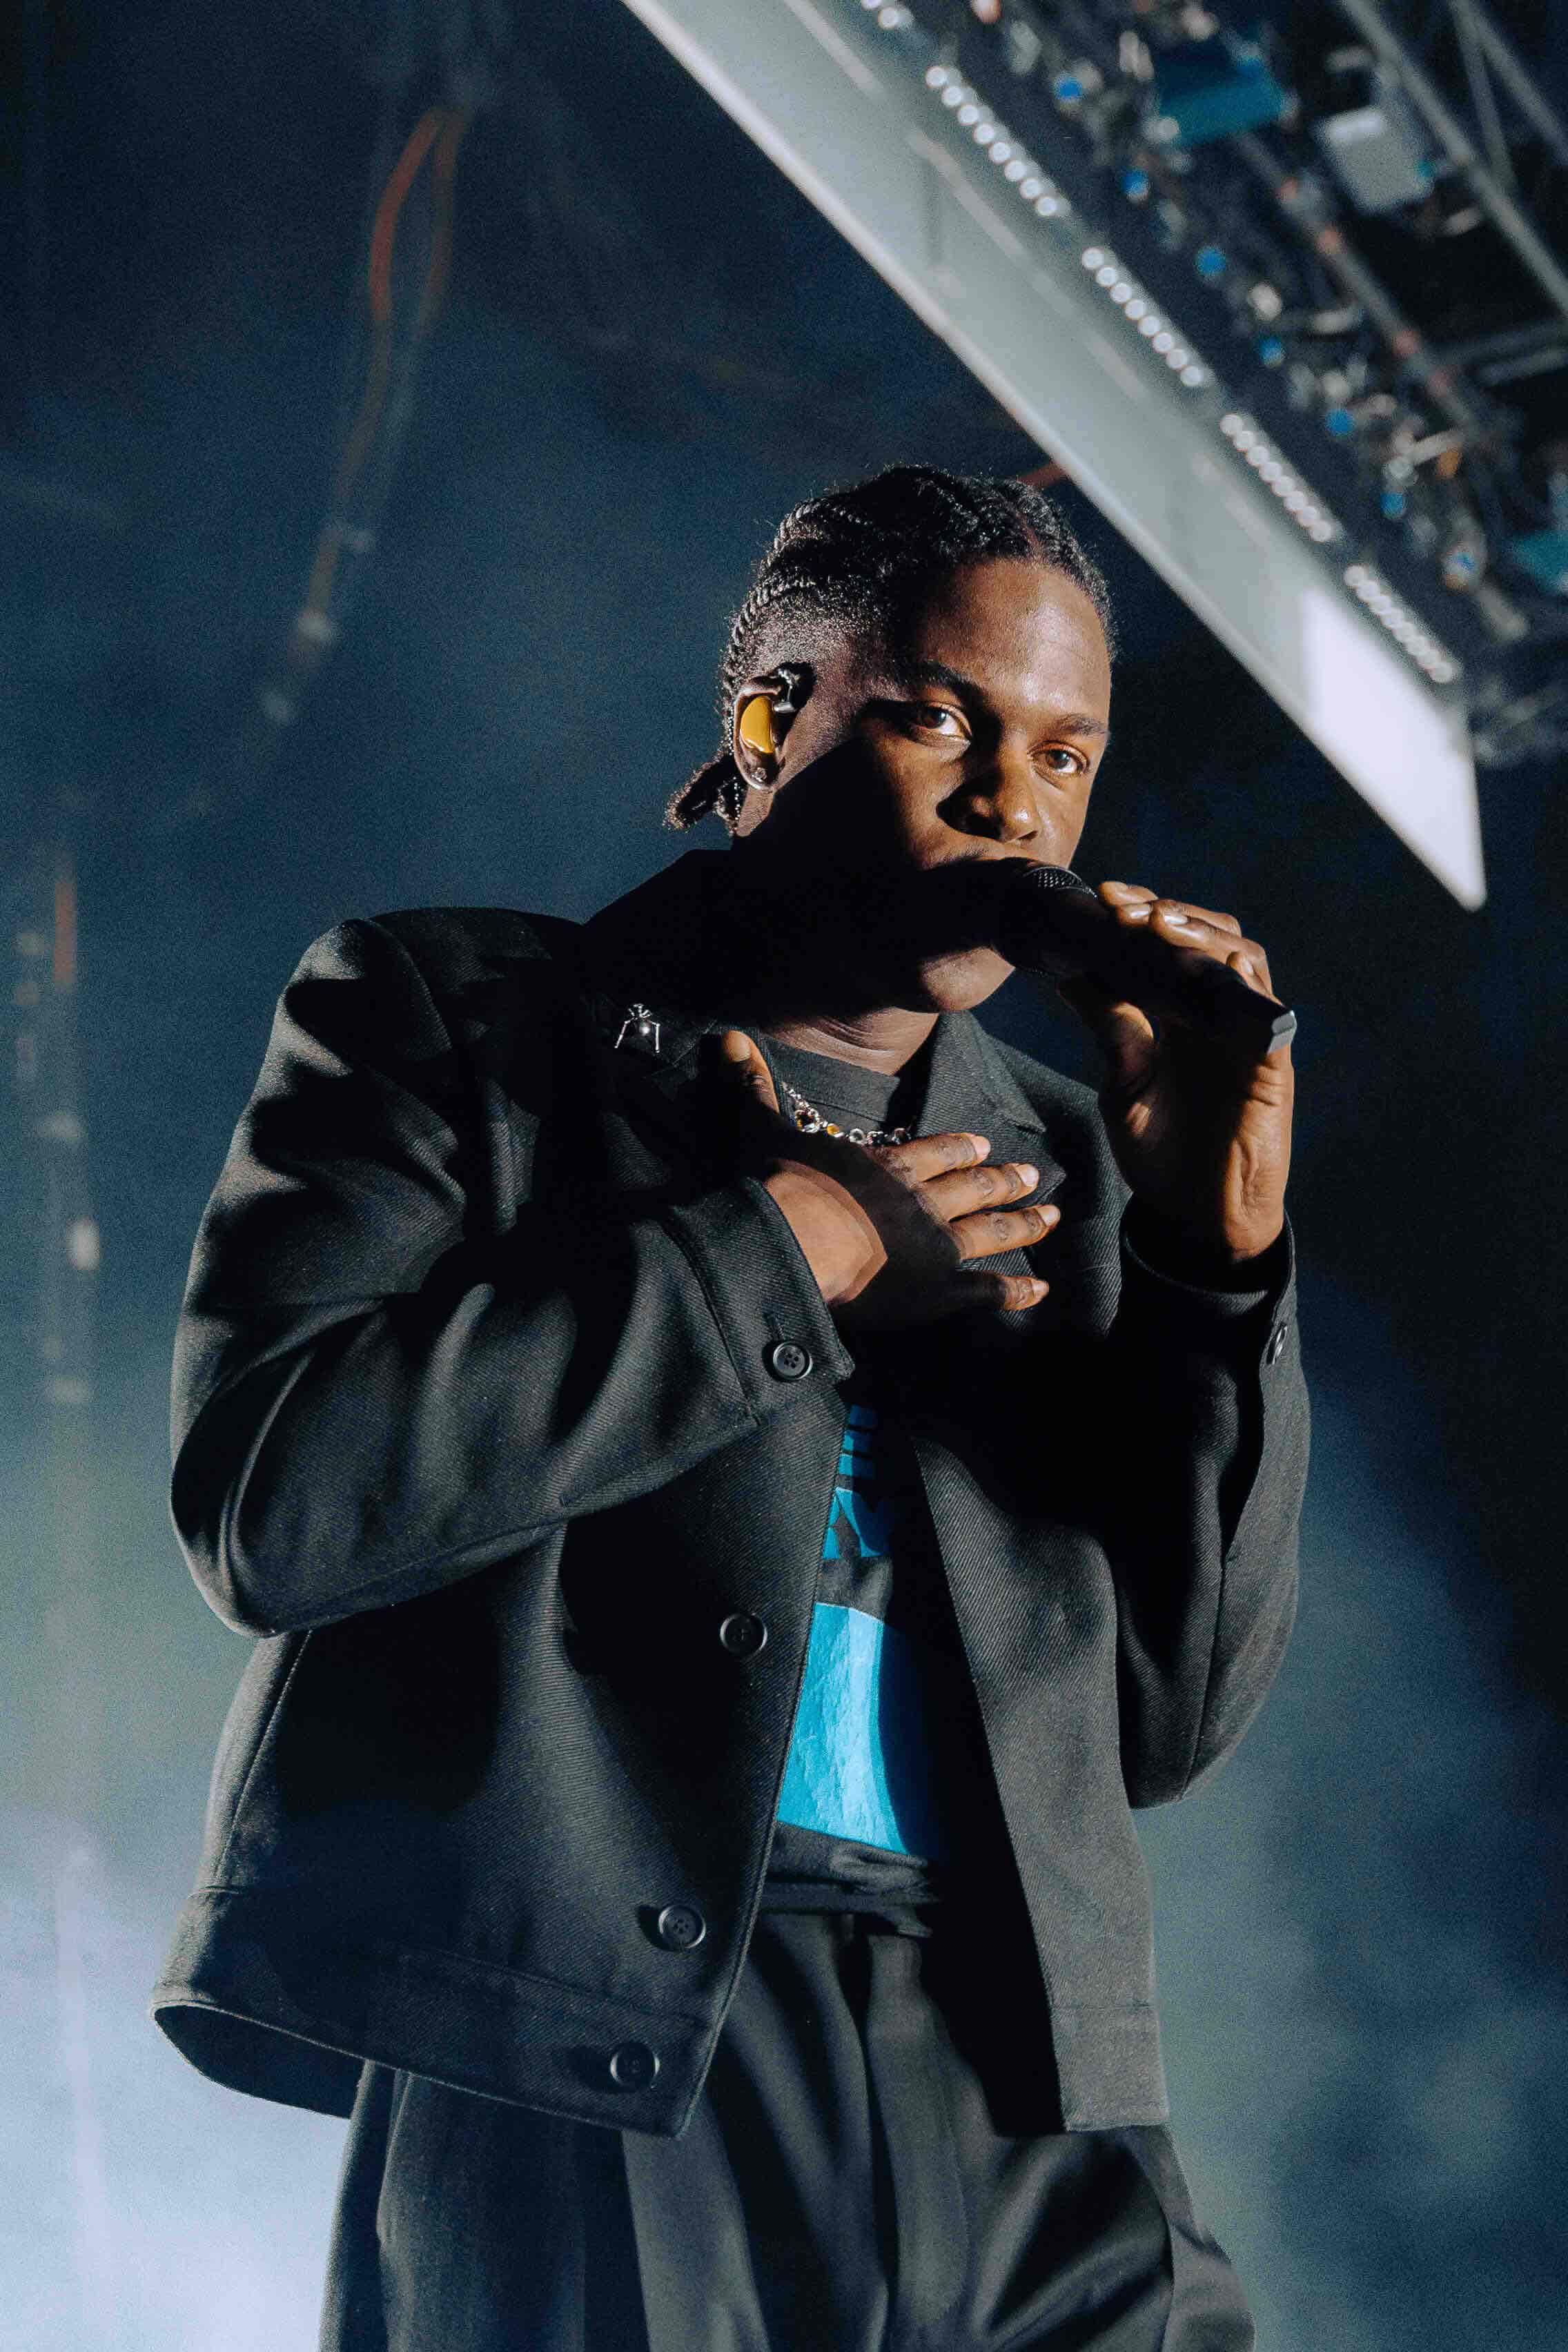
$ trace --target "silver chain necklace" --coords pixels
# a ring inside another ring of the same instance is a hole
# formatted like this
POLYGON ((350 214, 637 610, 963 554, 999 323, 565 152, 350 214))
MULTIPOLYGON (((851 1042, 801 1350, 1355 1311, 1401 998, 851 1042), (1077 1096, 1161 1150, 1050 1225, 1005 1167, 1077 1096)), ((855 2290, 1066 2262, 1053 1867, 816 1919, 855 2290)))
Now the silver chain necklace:
POLYGON ((823 1133, 869 1148, 878 1149, 906 1143, 911 1139, 911 1130, 903 1125, 889 1129, 868 1129, 857 1125, 845 1129, 827 1118, 795 1088, 786 1081, 783 1081, 783 1090, 787 1101, 787 1114, 798 1130, 805 1134, 823 1133))
MULTIPOLYGON (((826 1118, 787 1081, 782 1081, 788 1116, 800 1133, 820 1133, 877 1150, 911 1141, 913 1131, 904 1125, 888 1129, 869 1129, 857 1125, 845 1129, 826 1118)), ((658 1057, 660 1051, 660 1025, 647 1004, 638 1000, 627 1006, 614 1045, 618 1051, 630 1038, 658 1057)))

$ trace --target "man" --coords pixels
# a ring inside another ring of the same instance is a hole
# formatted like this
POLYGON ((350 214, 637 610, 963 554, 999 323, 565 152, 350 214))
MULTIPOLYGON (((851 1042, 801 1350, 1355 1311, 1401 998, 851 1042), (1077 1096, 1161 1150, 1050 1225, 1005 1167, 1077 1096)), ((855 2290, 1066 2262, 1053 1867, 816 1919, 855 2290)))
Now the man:
MULTIPOLYGON (((328 2352, 1096 2347, 1102 2352, 1240 2352, 1252 2332, 1234 2274, 1194 2218, 1164 2124, 1145 1886, 1128 1806, 1177 1798, 1234 1747, 1264 1696, 1289 1634, 1306 1435, 1283 1199, 1292 1099, 1288 1051, 1256 1061, 1074 983, 1110 1065, 1101 1104, 973 1023, 1009 968, 991 943, 1011 863, 1071 859, 1107 736, 1110 667, 1103 583, 1055 511, 1033 490, 905 467, 795 510, 737 617, 721 685, 726 745, 676 800, 678 822, 716 809, 733 835, 727 856, 689 858, 580 928, 539 916, 436 910, 343 926, 300 965, 198 1241, 176 1362, 174 1515, 198 1581, 222 1616, 261 1639, 219 1750, 200 1879, 154 2000, 160 2021, 197 2065, 240 2087, 353 2116, 321 2333, 328 2352)), ((1221 961, 1270 993, 1267 956, 1228 916, 1107 883, 1114 920, 1221 961)))

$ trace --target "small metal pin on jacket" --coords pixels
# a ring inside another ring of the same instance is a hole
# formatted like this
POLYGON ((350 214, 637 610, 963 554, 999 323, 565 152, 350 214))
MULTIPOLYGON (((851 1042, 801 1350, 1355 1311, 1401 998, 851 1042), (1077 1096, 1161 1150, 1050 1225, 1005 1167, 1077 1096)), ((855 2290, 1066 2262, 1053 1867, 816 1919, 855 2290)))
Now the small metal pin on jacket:
POLYGON ((615 1049, 619 1050, 626 1043, 629 1034, 634 1042, 646 1047, 657 1057, 660 1052, 660 1024, 653 1018, 649 1008, 638 1001, 628 1005, 615 1043, 615 1049))

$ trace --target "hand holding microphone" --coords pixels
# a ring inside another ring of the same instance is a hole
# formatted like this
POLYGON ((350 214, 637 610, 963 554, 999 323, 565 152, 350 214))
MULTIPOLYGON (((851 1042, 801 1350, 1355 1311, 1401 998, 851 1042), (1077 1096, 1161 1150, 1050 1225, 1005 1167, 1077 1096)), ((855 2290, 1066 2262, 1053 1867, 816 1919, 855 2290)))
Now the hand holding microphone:
POLYGON ((1056 978, 1060 993, 1095 1034, 1109 1064, 1100 1109, 1119 1167, 1135 1194, 1172 1232, 1205 1255, 1236 1266, 1268 1249, 1282 1229, 1293 1102, 1290 1041, 1296 1018, 1274 995, 1267 955, 1231 916, 1160 896, 1143 886, 1105 882, 1094 892, 1068 869, 1020 863, 1004 884, 994 942, 1009 962, 1056 978))
POLYGON ((1296 1015, 1253 982, 1263 951, 1243 939, 1235 919, 1163 899, 1141 887, 1105 883, 1098 894, 1068 867, 1020 862, 1006 882, 996 945, 1014 965, 1062 981, 1087 978, 1116 999, 1134 1003, 1145 1013, 1188 1023, 1211 1036, 1260 1055, 1277 1052, 1296 1031, 1296 1015), (1207 934, 1223 933, 1224 961, 1215 960, 1207 934))

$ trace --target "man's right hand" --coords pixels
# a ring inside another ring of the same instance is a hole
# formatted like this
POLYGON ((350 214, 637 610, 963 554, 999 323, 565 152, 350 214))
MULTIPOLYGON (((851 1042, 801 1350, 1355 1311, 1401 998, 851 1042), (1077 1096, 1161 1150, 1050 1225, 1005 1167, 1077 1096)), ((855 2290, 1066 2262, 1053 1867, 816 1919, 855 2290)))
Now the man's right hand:
POLYGON ((1024 1312, 1042 1301, 1049 1286, 1036 1276, 994 1273, 979 1261, 1041 1241, 1058 1223, 1060 1213, 1052 1206, 1011 1207, 1039 1181, 1037 1169, 1022 1163, 987 1164, 987 1139, 964 1132, 921 1136, 903 1144, 870 1149, 821 1133, 806 1136, 782 1117, 766 1061, 745 1032, 731 1029, 710 1043, 709 1083, 728 1096, 722 1109, 739 1160, 755 1169, 790 1225, 827 1304, 846 1328, 899 1329, 985 1307, 1024 1312))

